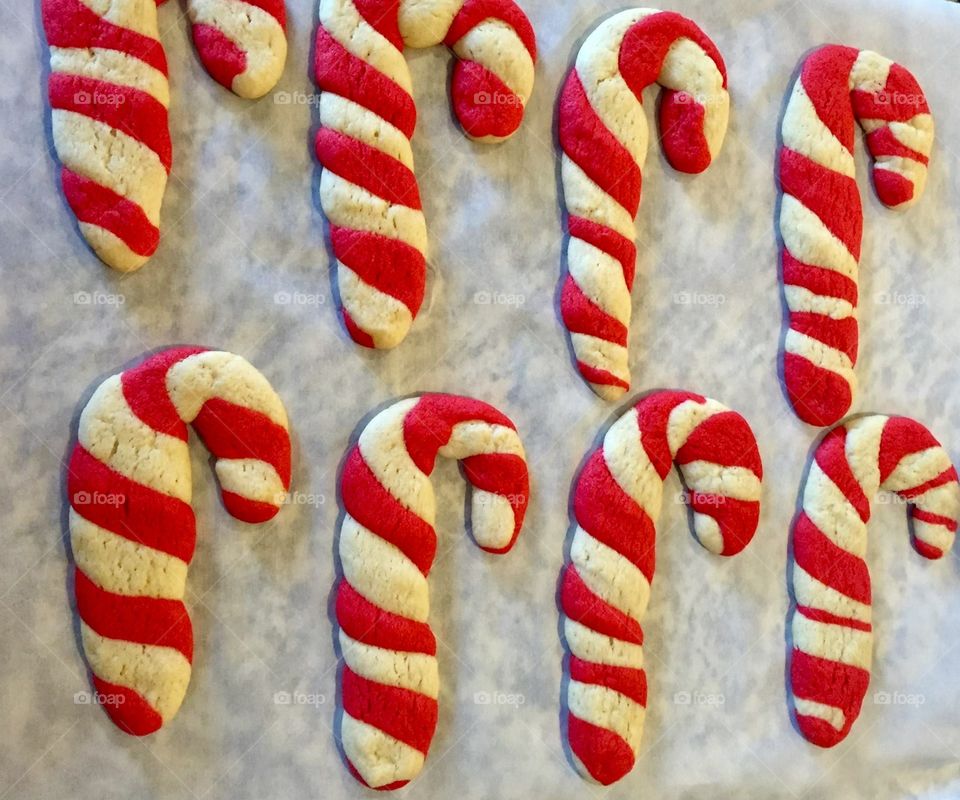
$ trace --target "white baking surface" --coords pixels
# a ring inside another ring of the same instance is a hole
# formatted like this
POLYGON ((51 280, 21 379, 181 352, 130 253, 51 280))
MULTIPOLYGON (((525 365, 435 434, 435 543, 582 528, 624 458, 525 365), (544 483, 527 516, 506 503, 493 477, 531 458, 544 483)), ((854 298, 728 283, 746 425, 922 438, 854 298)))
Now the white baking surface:
MULTIPOLYGON (((565 760, 560 735, 561 649, 555 591, 569 529, 568 502, 572 479, 585 454, 619 411, 595 398, 573 370, 554 304, 562 244, 553 126, 558 87, 585 33, 620 3, 523 0, 540 40, 537 86, 519 135, 498 148, 472 144, 456 129, 446 101, 449 56, 442 48, 410 54, 420 118, 414 146, 432 247, 427 301, 409 338, 397 351, 373 354, 350 343, 336 319, 309 132, 313 124, 308 66, 314 4, 289 0, 291 56, 277 93, 253 105, 233 97, 206 76, 190 47, 181 7, 171 2, 159 10, 171 71, 175 168, 164 203, 160 252, 138 273, 125 277, 105 269, 82 244, 58 188, 45 99, 46 53, 36 9, 15 0, 0 0, 4 10, 0 134, 0 281, 0 483, 4 513, 0 575, 0 798, 342 798, 370 796, 344 769, 333 736, 337 663, 329 607, 335 575, 336 475, 347 447, 370 412, 397 397, 426 389, 470 393, 493 403, 513 417, 528 448, 533 494, 525 528, 514 551, 502 558, 481 554, 463 532, 463 483, 449 463, 437 469, 440 550, 431 580, 442 677, 439 723, 426 769, 399 797, 488 798, 955 798, 960 796, 960 630, 960 569, 955 555, 931 564, 911 551, 902 506, 876 505, 869 561, 875 581, 875 670, 864 710, 847 741, 827 752, 807 744, 790 725, 784 683, 787 533, 815 432, 791 415, 775 376, 781 314, 776 264, 774 159, 781 106, 803 52, 827 41, 874 49, 910 67, 925 90, 938 125, 929 181, 922 203, 900 214, 884 210, 870 192, 862 146, 855 157, 865 206, 860 381, 855 410, 911 414, 924 421, 959 459, 960 143, 960 7, 944 2, 680 0, 672 7, 696 20, 718 45, 729 67, 733 117, 722 155, 704 175, 673 173, 654 144, 644 173, 631 351, 634 391, 676 386, 712 395, 745 414, 758 436, 766 470, 761 526, 751 547, 729 562, 709 555, 689 536, 683 505, 667 501, 660 524, 658 569, 646 627, 650 701, 642 753, 634 772, 609 791, 582 782, 565 760), (90 686, 75 634, 65 537, 63 466, 81 407, 99 380, 150 351, 174 343, 198 343, 242 353, 266 374, 287 405, 293 426, 295 503, 267 527, 244 527, 222 510, 203 448, 193 448, 199 539, 187 595, 197 639, 193 680, 180 714, 158 734, 140 741, 119 732, 99 709, 74 702, 90 686)), ((670 476, 667 497, 676 498, 681 485, 670 476)))

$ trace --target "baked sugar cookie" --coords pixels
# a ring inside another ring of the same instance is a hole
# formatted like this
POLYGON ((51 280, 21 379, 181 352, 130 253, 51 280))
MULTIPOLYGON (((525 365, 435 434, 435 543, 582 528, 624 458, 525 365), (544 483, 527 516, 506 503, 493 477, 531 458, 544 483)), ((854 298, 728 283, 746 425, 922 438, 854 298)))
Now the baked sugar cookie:
POLYGON ((188 567, 195 547, 195 517, 190 505, 192 491, 187 424, 191 425, 213 455, 224 504, 232 516, 250 523, 266 522, 276 514, 290 484, 290 443, 285 408, 264 377, 240 356, 195 348, 172 348, 150 357, 139 365, 103 381, 81 413, 77 442, 68 465, 69 529, 75 568, 75 591, 84 650, 98 697, 112 720, 125 732, 140 736, 156 731, 179 711, 191 674, 194 632, 183 600, 188 567))
POLYGON ((822 747, 832 747, 844 739, 858 716, 869 684, 872 653, 871 580, 865 559, 871 502, 880 489, 895 493, 908 504, 914 548, 924 557, 937 560, 953 546, 960 511, 960 485, 948 455, 926 427, 909 418, 871 415, 850 420, 829 431, 817 448, 803 488, 802 509, 793 527, 792 601, 790 685, 797 724, 804 738, 822 747))
POLYGON ((42 0, 41 11, 50 51, 50 72, 48 83, 54 145, 62 165, 61 179, 65 197, 78 221, 80 231, 100 259, 117 270, 128 271, 141 267, 155 251, 159 242, 159 215, 172 157, 168 120, 169 93, 165 53, 158 38, 157 9, 153 0, 42 0))
POLYGON ((273 89, 282 74, 287 53, 285 0, 187 0, 187 11, 192 24, 192 35, 198 54, 207 70, 213 78, 240 97, 252 99, 259 98, 273 89))
POLYGON ((479 546, 490 553, 505 553, 513 546, 523 522, 529 494, 528 477, 523 447, 512 421, 491 406, 470 398, 439 394, 428 394, 398 402, 379 413, 366 425, 343 468, 340 487, 345 514, 338 537, 342 574, 337 590, 336 613, 344 667, 339 684, 343 708, 340 737, 349 768, 361 783, 376 789, 395 789, 406 784, 422 770, 437 722, 439 682, 435 639, 428 621, 429 598, 427 578, 436 553, 435 500, 430 478, 438 455, 460 461, 465 476, 472 486, 472 535, 479 546))
POLYGON ((935 129, 924 94, 913 76, 905 68, 873 52, 831 44, 814 51, 804 61, 783 116, 779 157, 781 264, 788 325, 781 358, 788 399, 799 418, 812 425, 833 425, 850 410, 855 387, 854 369, 858 348, 858 278, 863 218, 853 156, 855 122, 860 122, 871 157, 873 184, 879 200, 890 208, 906 207, 918 199, 924 188, 935 129))
POLYGON ((562 184, 569 236, 566 252, 567 272, 564 278, 560 306, 581 375, 598 395, 607 400, 616 400, 630 387, 627 348, 636 257, 634 221, 641 197, 641 175, 648 148, 648 127, 642 103, 642 90, 655 82, 662 87, 659 117, 661 140, 667 160, 678 171, 697 174, 707 168, 720 150, 727 127, 729 100, 724 62, 714 43, 691 21, 678 14, 650 9, 633 9, 613 15, 596 28, 585 40, 559 99, 559 135, 562 152, 562 184))
POLYGON ((465 134, 477 141, 502 141, 517 131, 533 86, 536 43, 529 21, 513 0, 394 0, 383 4, 357 0, 320 0, 315 57, 315 79, 320 91, 320 127, 314 144, 322 168, 320 199, 329 224, 345 328, 356 343, 373 348, 393 348, 406 336, 424 298, 427 237, 410 142, 417 121, 409 70, 403 55, 404 46, 420 48, 444 42, 456 56, 451 88, 453 108, 465 134))
MULTIPOLYGON (((41 15, 51 56, 48 88, 54 145, 62 166, 61 179, 64 194, 86 241, 104 263, 120 271, 133 271, 142 266, 158 248, 160 211, 172 160, 168 115, 170 101, 166 55, 158 35, 157 4, 154 0, 41 0, 41 15)), ((258 97, 270 90, 281 75, 286 55, 284 0, 188 0, 187 6, 199 55, 213 77, 242 97, 258 97)))
POLYGON ((566 694, 567 738, 577 769, 584 778, 608 785, 622 778, 633 768, 641 742, 647 698, 642 626, 654 573, 656 524, 662 503, 664 482, 675 463, 687 487, 695 534, 702 547, 726 557, 740 552, 750 542, 758 525, 762 467, 754 435, 743 417, 714 400, 682 391, 657 391, 641 399, 610 427, 600 447, 592 453, 576 481, 573 502, 576 526, 561 587, 564 638, 569 660, 569 681, 566 694))

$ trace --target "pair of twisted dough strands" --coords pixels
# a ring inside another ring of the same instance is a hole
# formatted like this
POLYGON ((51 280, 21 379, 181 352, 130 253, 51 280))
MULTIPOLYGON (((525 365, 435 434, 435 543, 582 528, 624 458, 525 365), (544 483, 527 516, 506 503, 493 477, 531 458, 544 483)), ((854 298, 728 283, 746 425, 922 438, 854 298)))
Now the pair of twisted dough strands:
POLYGON ((409 142, 417 122, 409 70, 402 53, 404 46, 422 48, 444 42, 456 55, 451 91, 454 111, 466 135, 480 141, 500 141, 517 130, 533 86, 536 43, 529 21, 513 0, 321 0, 316 41, 315 79, 320 91, 320 128, 314 145, 322 168, 320 194, 323 210, 329 222, 344 323, 352 339, 363 346, 390 349, 404 339, 421 305, 425 289, 426 228, 409 142))
MULTIPOLYGON (((62 165, 61 180, 66 199, 76 217, 82 235, 101 260, 117 270, 128 271, 141 267, 158 248, 161 205, 172 160, 168 118, 169 94, 167 61, 158 33, 157 7, 154 0, 42 0, 41 12, 50 52, 49 96, 54 144, 62 165)), ((269 91, 279 78, 286 57, 285 18, 283 0, 187 0, 197 51, 212 76, 242 97, 257 97, 269 91)))
POLYGON ((855 385, 854 367, 858 348, 858 277, 863 217, 853 158, 855 121, 859 121, 873 160, 873 185, 880 201, 891 208, 907 207, 922 194, 935 130, 925 96, 909 71, 875 53, 829 44, 806 57, 784 114, 779 159, 779 181, 782 193, 779 226, 782 239, 782 280, 790 325, 783 344, 783 369, 788 398, 799 418, 817 426, 833 425, 850 411, 855 385))
POLYGON ((75 591, 84 649, 97 692, 109 699, 103 705, 118 727, 134 735, 152 734, 177 713, 189 683, 193 651, 193 629, 183 600, 188 566, 195 547, 195 517, 190 505, 192 489, 186 427, 190 423, 216 459, 215 467, 225 507, 235 518, 252 523, 265 522, 277 514, 290 483, 290 443, 285 409, 265 378, 246 361, 230 353, 191 348, 166 350, 100 384, 81 414, 77 443, 68 465, 69 529, 75 565, 75 591))
POLYGON ((600 448, 593 452, 578 477, 574 491, 575 530, 561 588, 565 646, 569 653, 569 682, 567 692, 567 737, 578 769, 585 778, 609 785, 632 770, 641 742, 647 695, 642 625, 654 572, 656 523, 660 511, 664 482, 673 463, 678 466, 690 493, 694 532, 699 542, 711 552, 727 556, 740 552, 752 538, 758 525, 762 467, 754 435, 743 417, 713 400, 681 391, 658 391, 642 399, 610 427, 600 448))
POLYGON ((581 374, 601 398, 614 401, 630 387, 627 347, 636 256, 634 219, 640 203, 642 171, 648 147, 648 128, 642 102, 642 91, 654 82, 663 87, 658 118, 665 155, 675 169, 689 173, 703 172, 718 154, 727 128, 729 105, 726 72, 722 58, 711 40, 691 21, 675 13, 643 8, 621 12, 602 23, 584 42, 560 97, 559 118, 564 203, 568 216, 567 270, 561 294, 561 311, 581 374))
POLYGON ((350 771, 367 786, 394 790, 415 777, 421 770, 436 727, 439 684, 435 639, 428 622, 429 603, 427 578, 436 552, 435 501, 430 479, 437 455, 459 460, 472 487, 472 533, 478 545, 491 553, 504 553, 512 547, 523 522, 529 495, 528 476, 523 447, 511 420, 484 402, 451 395, 429 394, 395 403, 370 420, 348 457, 340 482, 345 514, 338 543, 343 575, 337 589, 336 612, 344 665, 340 682, 343 710, 340 736, 350 771))
POLYGON ((790 685, 798 726, 805 739, 825 748, 844 740, 857 717, 869 684, 872 649, 870 574, 865 560, 870 504, 880 489, 894 492, 909 504, 914 547, 924 558, 938 559, 952 547, 960 513, 960 485, 948 455, 926 427, 908 418, 871 415, 848 421, 830 431, 817 448, 803 489, 802 510, 793 528, 793 608, 791 625, 793 646, 790 662, 790 685))

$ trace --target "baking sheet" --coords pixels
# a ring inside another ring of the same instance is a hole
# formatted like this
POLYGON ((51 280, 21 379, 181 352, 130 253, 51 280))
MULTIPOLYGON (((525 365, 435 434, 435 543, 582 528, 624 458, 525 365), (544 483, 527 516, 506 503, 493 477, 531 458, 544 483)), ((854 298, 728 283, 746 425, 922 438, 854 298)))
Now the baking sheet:
POLYGON ((523 0, 541 46, 536 89, 519 135, 498 147, 471 144, 456 129, 446 101, 449 55, 441 49, 410 54, 420 119, 414 147, 431 241, 428 300, 407 342, 391 353, 370 353, 351 344, 337 322, 309 133, 315 123, 308 67, 315 6, 289 0, 291 56, 274 97, 250 105, 208 79, 190 48, 182 8, 170 2, 159 11, 171 70, 175 164, 164 206, 161 250, 141 272, 125 277, 108 271, 83 247, 58 188, 45 100, 46 56, 36 8, 1 0, 5 12, 0 150, 0 281, 0 464, 4 517, 0 585, 0 797, 345 798, 368 794, 345 771, 332 733, 337 664, 329 604, 335 574, 336 476, 347 447, 371 411, 402 395, 430 389, 475 394, 511 414, 523 436, 532 470, 533 494, 525 529, 513 553, 497 558, 479 552, 463 532, 464 486, 450 463, 437 470, 440 548, 430 583, 442 678, 439 724, 425 771, 400 796, 483 798, 663 797, 680 798, 957 797, 960 793, 960 673, 956 670, 960 575, 956 555, 931 564, 911 552, 901 506, 877 505, 871 531, 876 647, 872 684, 861 716, 848 740, 827 752, 805 743, 788 721, 784 680, 787 532, 815 432, 791 414, 775 377, 781 316, 776 267, 773 164, 779 113, 801 54, 828 40, 877 50, 911 68, 927 93, 939 130, 925 198, 902 215, 884 210, 871 194, 862 147, 856 158, 866 214, 862 275, 863 319, 857 410, 913 414, 927 424, 960 459, 960 403, 957 398, 960 108, 955 102, 960 8, 942 1, 677 2, 671 7, 695 19, 716 42, 727 61, 734 109, 723 154, 704 175, 674 174, 654 146, 645 168, 631 354, 635 391, 677 386, 712 395, 744 413, 759 438, 766 473, 761 524, 754 543, 736 559, 721 561, 702 550, 690 536, 677 478, 671 476, 660 526, 657 575, 645 628, 650 697, 642 755, 631 775, 607 791, 584 783, 567 764, 560 737, 561 650, 555 594, 568 531, 570 484, 585 452, 620 411, 596 399, 575 373, 554 305, 562 243, 553 124, 558 87, 585 33, 618 3, 523 0), (293 427, 295 501, 268 526, 248 527, 229 519, 217 497, 205 452, 192 448, 199 538, 187 593, 197 638, 194 674, 183 708, 171 725, 144 741, 125 736, 85 700, 90 687, 77 644, 65 544, 63 464, 82 404, 99 381, 153 348, 193 342, 242 353, 266 374, 287 405, 293 427))

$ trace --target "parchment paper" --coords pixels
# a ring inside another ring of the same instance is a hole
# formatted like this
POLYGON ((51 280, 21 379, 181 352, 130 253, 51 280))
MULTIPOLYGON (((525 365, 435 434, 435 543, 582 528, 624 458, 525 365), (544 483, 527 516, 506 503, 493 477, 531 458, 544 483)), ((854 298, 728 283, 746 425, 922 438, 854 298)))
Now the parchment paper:
POLYGON ((442 48, 410 54, 420 119, 414 146, 431 243, 428 301, 406 343, 391 353, 372 353, 350 344, 336 319, 310 133, 315 124, 308 68, 314 3, 289 0, 291 56, 275 95, 253 104, 235 98, 207 77, 189 45, 187 25, 176 1, 159 9, 171 71, 175 165, 164 205, 161 250, 143 270, 126 278, 108 270, 83 246, 59 190, 45 97, 47 55, 36 8, 12 0, 3 4, 0 272, 0 481, 4 509, 0 572, 0 798, 356 798, 369 794, 346 773, 333 734, 337 662, 329 606, 335 571, 338 467, 363 421, 393 398, 428 389, 474 394, 512 415, 526 443, 534 491, 525 530, 512 553, 496 558, 477 551, 463 531, 464 484, 451 463, 437 469, 439 553, 430 583, 442 678, 439 724, 426 768, 400 797, 487 798, 954 798, 960 795, 959 571, 956 556, 929 564, 910 550, 902 506, 877 504, 870 528, 876 638, 874 675, 862 715, 847 741, 827 752, 807 744, 790 725, 784 682, 787 541, 801 477, 817 434, 790 413, 776 377, 781 311, 776 265, 774 160, 779 114, 795 69, 807 49, 832 41, 876 50, 910 67, 927 93, 938 126, 929 182, 923 202, 901 214, 885 211, 871 194, 862 146, 856 160, 866 216, 862 266, 862 341, 856 410, 914 414, 960 459, 958 365, 960 108, 956 102, 960 8, 938 0, 676 1, 672 7, 696 20, 727 59, 733 101, 731 125, 722 155, 704 175, 682 177, 668 168, 654 142, 645 170, 631 348, 634 394, 657 387, 688 388, 717 398, 745 414, 759 438, 766 473, 761 525, 753 545, 732 561, 709 556, 690 536, 677 478, 671 475, 659 531, 658 568, 645 629, 650 699, 641 759, 630 776, 608 791, 583 783, 566 761, 560 735, 561 656, 555 591, 568 535, 570 484, 588 448, 621 411, 598 400, 575 374, 555 307, 562 243, 553 124, 557 89, 585 34, 620 3, 523 1, 539 36, 537 84, 520 134, 500 147, 471 144, 455 127, 447 102, 448 54, 442 48), (224 513, 203 448, 192 448, 199 537, 187 598, 197 637, 194 675, 181 713, 159 733, 142 741, 125 735, 85 701, 91 688, 77 643, 65 540, 63 465, 81 408, 99 381, 155 348, 194 342, 241 353, 264 372, 287 404, 294 434, 294 501, 270 526, 244 526, 224 513))

